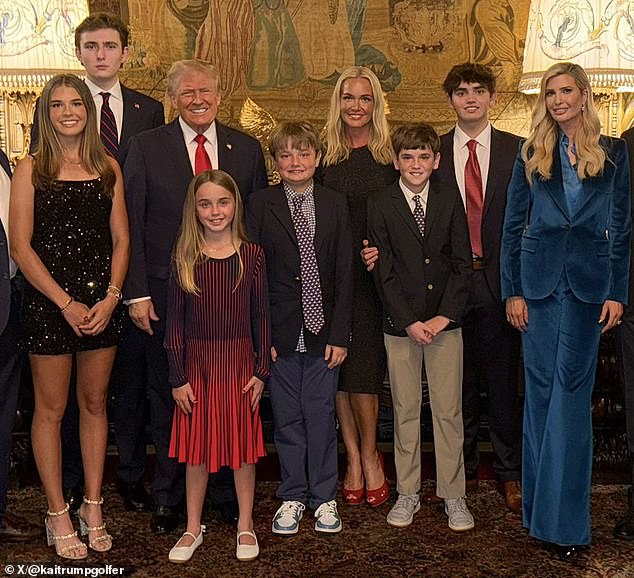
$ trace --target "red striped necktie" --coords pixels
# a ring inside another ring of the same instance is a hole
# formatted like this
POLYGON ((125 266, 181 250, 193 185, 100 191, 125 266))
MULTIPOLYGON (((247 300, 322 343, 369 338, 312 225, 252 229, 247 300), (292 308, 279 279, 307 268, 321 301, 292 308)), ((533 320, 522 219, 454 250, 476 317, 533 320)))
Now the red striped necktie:
POLYGON ((116 158, 119 146, 117 127, 113 111, 109 105, 110 92, 101 92, 100 94, 102 97, 103 101, 101 109, 100 128, 100 133, 101 139, 108 154, 114 158, 116 158))

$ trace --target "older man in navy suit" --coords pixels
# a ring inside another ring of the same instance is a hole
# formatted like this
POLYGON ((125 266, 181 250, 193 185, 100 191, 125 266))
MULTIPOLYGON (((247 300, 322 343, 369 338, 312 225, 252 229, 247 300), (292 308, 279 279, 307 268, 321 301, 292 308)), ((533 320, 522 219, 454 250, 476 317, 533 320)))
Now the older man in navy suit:
POLYGON ((0 150, 0 326, 0 543, 24 541, 39 535, 41 531, 27 523, 21 518, 8 512, 6 508, 6 496, 13 425, 16 412, 22 361, 19 346, 19 295, 17 291, 12 290, 12 279, 16 271, 15 264, 9 259, 8 242, 8 216, 11 173, 8 160, 4 152, 0 150))
MULTIPOLYGON (((185 60, 174 63, 168 74, 168 91, 172 104, 180 116, 169 124, 136 136, 131 140, 124 171, 131 236, 131 253, 129 270, 124 289, 124 297, 129 306, 129 314, 136 326, 151 337, 148 352, 148 392, 152 427, 157 459, 153 495, 156 507, 150 528, 157 533, 169 532, 177 526, 179 504, 185 494, 182 467, 168 457, 171 426, 174 404, 168 380, 167 358, 163 346, 171 252, 181 221, 182 207, 187 187, 195 173, 211 168, 221 168, 234 178, 244 199, 252 192, 267 185, 267 177, 263 153, 256 139, 221 124, 216 119, 220 98, 218 73, 215 67, 195 60, 185 60)), ((225 505, 235 503, 232 480, 226 473, 217 498, 222 511, 225 505)))

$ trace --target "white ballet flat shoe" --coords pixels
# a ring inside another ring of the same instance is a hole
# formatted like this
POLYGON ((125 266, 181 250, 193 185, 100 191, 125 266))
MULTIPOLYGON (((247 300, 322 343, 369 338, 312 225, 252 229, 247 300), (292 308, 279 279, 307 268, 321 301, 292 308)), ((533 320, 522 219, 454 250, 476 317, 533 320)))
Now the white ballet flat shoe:
POLYGON ((177 563, 186 563, 192 558, 194 551, 203 543, 203 535, 206 530, 206 526, 201 524, 199 536, 196 536, 189 532, 184 532, 184 533, 179 540, 184 536, 190 536, 195 539, 190 546, 174 546, 170 551, 168 557, 170 562, 177 563))
POLYGON ((259 555, 259 547, 256 535, 253 531, 241 531, 237 533, 236 557, 239 561, 250 561, 256 559, 259 555), (255 544, 241 544, 239 538, 244 535, 252 536, 255 540, 255 544))

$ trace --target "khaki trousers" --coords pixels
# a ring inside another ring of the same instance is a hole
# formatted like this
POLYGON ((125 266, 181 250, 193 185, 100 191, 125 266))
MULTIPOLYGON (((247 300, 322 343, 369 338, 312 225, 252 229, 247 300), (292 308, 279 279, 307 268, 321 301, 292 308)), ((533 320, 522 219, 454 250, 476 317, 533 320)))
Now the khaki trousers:
POLYGON ((388 368, 392 394, 394 418, 395 462, 397 477, 397 490, 399 494, 408 495, 417 493, 421 486, 421 412, 422 394, 421 377, 423 360, 425 365, 429 388, 433 426, 437 484, 437 496, 444 498, 457 498, 465 496, 465 480, 463 452, 462 389, 463 349, 461 328, 442 332, 429 345, 420 345, 405 337, 400 337, 383 334, 388 357, 388 368))

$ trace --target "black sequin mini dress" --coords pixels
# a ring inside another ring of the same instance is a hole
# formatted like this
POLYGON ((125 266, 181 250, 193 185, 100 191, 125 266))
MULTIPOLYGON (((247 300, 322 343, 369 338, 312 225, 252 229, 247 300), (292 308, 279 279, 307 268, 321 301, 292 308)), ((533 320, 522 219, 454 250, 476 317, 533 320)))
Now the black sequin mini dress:
MULTIPOLYGON (((56 282, 74 299, 90 307, 105 297, 111 274, 112 240, 109 225, 112 200, 104 191, 101 178, 84 181, 57 181, 50 191, 35 190, 34 199, 34 219, 31 245, 56 282)), ((109 347, 118 344, 123 320, 123 308, 120 304, 115 310, 107 327, 100 335, 78 337, 65 320, 58 307, 43 294, 27 283, 24 301, 24 324, 27 337, 27 348, 30 353, 46 355, 64 354, 109 347)))

